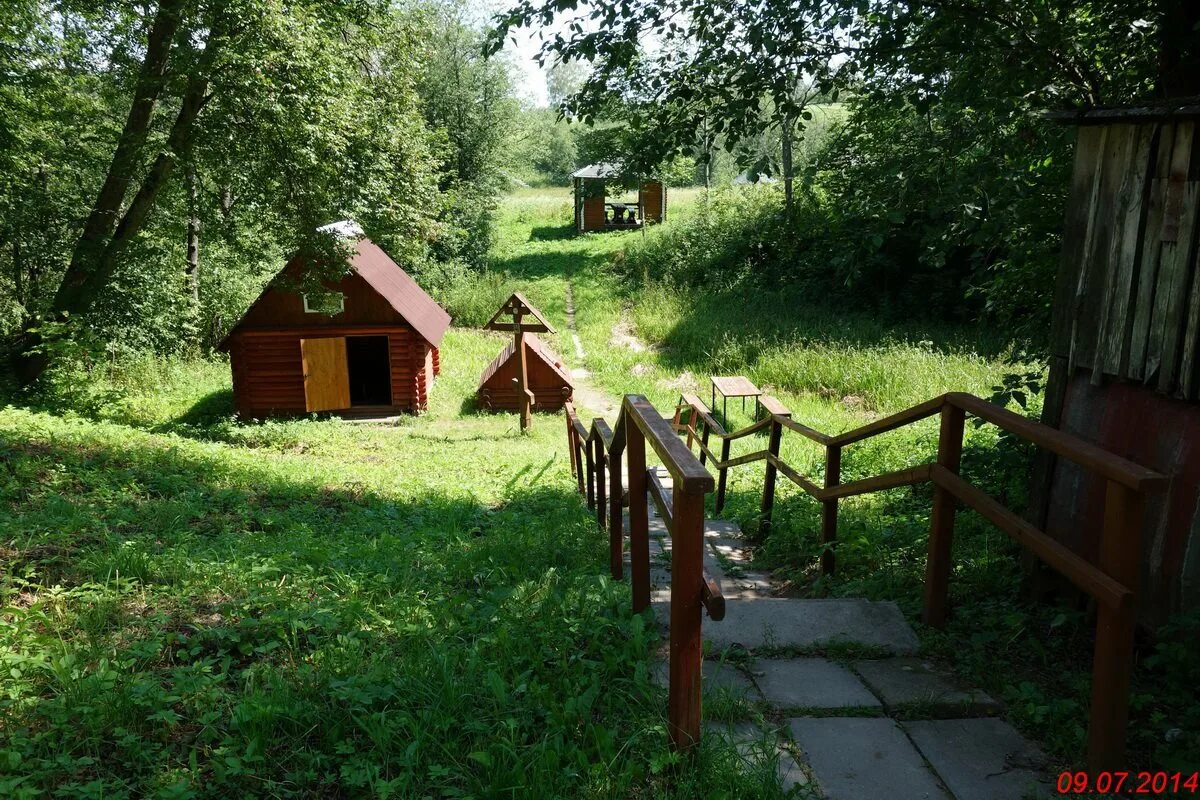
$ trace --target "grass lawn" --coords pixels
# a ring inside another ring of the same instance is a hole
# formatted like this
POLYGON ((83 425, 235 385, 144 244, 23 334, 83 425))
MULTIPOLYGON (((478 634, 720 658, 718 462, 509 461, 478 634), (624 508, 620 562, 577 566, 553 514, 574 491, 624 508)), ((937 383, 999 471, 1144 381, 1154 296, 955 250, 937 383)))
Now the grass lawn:
POLYGON ((708 739, 694 768, 669 781, 672 756, 666 745, 665 695, 648 677, 657 638, 643 618, 630 614, 627 587, 605 579, 606 543, 574 493, 558 417, 538 416, 532 436, 518 434, 514 416, 476 415, 468 401, 479 373, 503 341, 495 335, 453 330, 446 340, 430 413, 389 428, 310 420, 253 424, 231 422, 228 366, 218 363, 146 363, 122 373, 126 393, 99 420, 12 406, 0 410, 0 653, 4 677, 0 703, 0 797, 356 796, 395 797, 691 797, 699 793, 750 798, 774 796, 772 772, 744 774, 727 744, 708 739))

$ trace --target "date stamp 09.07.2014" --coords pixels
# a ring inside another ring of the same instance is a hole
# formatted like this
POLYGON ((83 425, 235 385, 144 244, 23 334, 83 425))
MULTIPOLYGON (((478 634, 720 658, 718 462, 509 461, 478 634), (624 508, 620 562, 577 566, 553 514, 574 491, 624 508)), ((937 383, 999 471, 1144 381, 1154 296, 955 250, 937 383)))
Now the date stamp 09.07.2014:
POLYGON ((1094 773, 1065 771, 1059 774, 1055 787, 1060 795, 1115 794, 1156 796, 1190 794, 1200 796, 1200 772, 1187 773, 1158 771, 1148 772, 1105 771, 1094 773))

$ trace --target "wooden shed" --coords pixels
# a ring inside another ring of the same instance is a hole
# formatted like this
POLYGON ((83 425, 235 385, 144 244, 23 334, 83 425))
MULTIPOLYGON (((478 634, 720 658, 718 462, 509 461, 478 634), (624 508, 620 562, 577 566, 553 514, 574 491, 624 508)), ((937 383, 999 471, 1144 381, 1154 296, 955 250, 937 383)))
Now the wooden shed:
MULTIPOLYGON (((1064 231, 1062 260, 1056 288, 1050 346, 1050 369, 1042 420, 1170 477, 1168 490, 1147 498, 1141 570, 1141 621, 1152 626, 1179 610, 1200 608, 1200 267, 1197 244, 1200 239, 1200 103, 1117 109, 1054 115, 1078 127, 1074 170, 1064 231)), ((1087 558, 1095 558, 1105 499, 1104 481, 1063 460, 1044 455, 1033 480, 1031 506, 1044 529, 1087 558)))
POLYGON ((578 232, 637 229, 647 222, 660 223, 665 220, 667 195, 665 185, 660 181, 653 179, 641 179, 637 181, 638 197, 636 205, 617 202, 607 202, 607 183, 623 180, 623 169, 619 164, 601 163, 587 166, 572 174, 574 193, 575 223, 578 232))
POLYGON ((338 223, 335 232, 356 239, 349 261, 350 272, 338 281, 324 281, 322 290, 305 292, 289 288, 298 285, 307 268, 303 259, 293 257, 218 346, 230 355, 236 409, 244 418, 326 411, 380 413, 424 410, 430 387, 440 368, 438 347, 450 323, 450 316, 380 248, 364 236, 355 224, 338 223))
MULTIPOLYGON (((573 384, 566 368, 561 359, 540 339, 534 334, 526 334, 524 338, 528 368, 529 389, 534 393, 534 411, 559 411, 572 398, 573 384)), ((480 407, 487 410, 519 410, 518 361, 515 357, 515 343, 510 341, 482 373, 477 394, 480 407)))

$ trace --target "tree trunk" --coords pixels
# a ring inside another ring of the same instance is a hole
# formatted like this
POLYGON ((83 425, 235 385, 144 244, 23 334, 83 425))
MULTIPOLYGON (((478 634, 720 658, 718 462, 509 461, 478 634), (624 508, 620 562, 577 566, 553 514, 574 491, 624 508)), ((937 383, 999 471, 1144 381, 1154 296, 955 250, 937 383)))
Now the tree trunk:
POLYGON ((116 228, 97 265, 85 278, 80 287, 88 304, 108 284, 116 268, 119 256, 138 233, 146 222, 160 192, 167 184, 179 159, 187 156, 191 146, 194 122, 207 101, 208 81, 202 78, 192 78, 189 83, 164 150, 158 154, 143 180, 141 186, 116 228))
POLYGON ((188 317, 193 326, 198 323, 200 308, 199 277, 199 253, 201 229, 198 206, 198 194, 194 165, 189 165, 187 173, 188 214, 186 240, 186 253, 185 280, 190 302, 188 317))
POLYGON ((1200 4, 1193 0, 1159 0, 1159 13, 1161 30, 1159 56, 1159 91, 1167 98, 1200 95, 1200 4))
POLYGON ((89 275, 103 252, 104 244, 117 223, 117 216, 128 191, 150 128, 157 100, 161 92, 174 38, 179 26, 183 0, 161 0, 148 35, 146 53, 137 82, 130 110, 112 158, 107 175, 75 246, 72 257, 54 301, 54 308, 59 311, 78 312, 85 310, 92 298, 85 291, 89 275))
POLYGON ((785 207, 788 213, 792 213, 793 207, 793 122, 791 117, 785 117, 782 126, 782 169, 784 182, 785 202, 785 207))
POLYGON ((28 301, 25 294, 24 270, 25 270, 23 255, 18 233, 14 232, 11 244, 11 249, 13 268, 14 295, 17 302, 26 309, 25 313, 28 314, 28 301))

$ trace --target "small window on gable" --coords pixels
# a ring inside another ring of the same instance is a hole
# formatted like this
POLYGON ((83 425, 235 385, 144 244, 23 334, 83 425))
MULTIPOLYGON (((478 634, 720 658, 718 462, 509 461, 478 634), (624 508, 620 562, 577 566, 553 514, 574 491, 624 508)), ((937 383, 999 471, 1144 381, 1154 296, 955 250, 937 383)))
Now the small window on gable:
POLYGON ((341 292, 329 291, 305 293, 303 297, 304 311, 307 313, 333 315, 340 313, 344 310, 344 297, 341 292))

